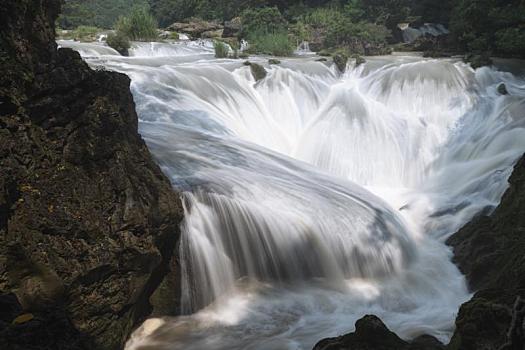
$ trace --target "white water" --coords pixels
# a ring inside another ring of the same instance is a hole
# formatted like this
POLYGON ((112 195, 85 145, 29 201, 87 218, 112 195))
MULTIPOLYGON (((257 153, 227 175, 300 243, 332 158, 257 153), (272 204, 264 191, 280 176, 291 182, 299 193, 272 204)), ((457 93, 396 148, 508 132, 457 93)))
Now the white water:
POLYGON ((140 120, 140 131, 165 173, 182 193, 186 213, 180 250, 183 288, 182 305, 188 316, 149 320, 131 337, 126 349, 309 349, 321 338, 349 332, 357 319, 370 312, 381 317, 390 328, 407 339, 427 332, 446 342, 452 333, 458 306, 469 298, 463 277, 450 261, 451 253, 442 242, 478 212, 489 211, 499 203, 514 163, 525 150, 525 79, 487 68, 474 71, 463 63, 450 60, 426 60, 415 57, 369 58, 367 63, 340 76, 334 68, 308 58, 283 60, 281 65, 266 65, 269 75, 256 84, 247 67, 237 60, 215 60, 206 47, 186 55, 177 48, 172 51, 139 48, 131 58, 105 55, 105 50, 88 62, 129 74, 140 120), (511 95, 501 96, 496 91, 498 84, 504 81, 511 95))

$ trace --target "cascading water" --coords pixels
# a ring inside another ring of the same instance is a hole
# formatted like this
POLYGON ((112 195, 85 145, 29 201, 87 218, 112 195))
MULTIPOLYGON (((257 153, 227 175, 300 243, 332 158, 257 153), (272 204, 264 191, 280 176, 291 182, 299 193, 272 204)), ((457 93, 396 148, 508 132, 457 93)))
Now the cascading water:
POLYGON ((235 60, 215 60, 207 47, 159 49, 158 44, 146 44, 130 58, 113 55, 102 49, 96 58, 93 47, 76 44, 75 48, 89 56, 88 63, 129 74, 140 120, 140 131, 155 157, 176 188, 182 191, 185 214, 180 247, 182 282, 182 307, 186 316, 149 320, 131 337, 126 349, 310 349, 317 340, 351 331, 356 320, 368 313, 378 314, 390 328, 407 339, 427 332, 446 342, 451 335, 458 306, 469 298, 463 278, 450 260, 450 252, 442 242, 477 213, 494 209, 502 196, 514 163, 525 150, 525 78, 488 68, 475 70, 455 60, 429 60, 416 57, 378 57, 341 75, 332 67, 308 57, 282 60, 280 65, 267 65, 268 75, 264 80, 255 83, 248 68, 235 60), (498 95, 497 86, 504 81, 510 95, 498 95))

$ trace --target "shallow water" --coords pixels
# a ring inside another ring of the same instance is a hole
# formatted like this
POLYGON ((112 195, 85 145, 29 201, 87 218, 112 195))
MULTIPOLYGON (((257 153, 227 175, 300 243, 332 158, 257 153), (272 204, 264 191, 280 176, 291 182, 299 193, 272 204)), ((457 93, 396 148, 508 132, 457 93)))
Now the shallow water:
POLYGON ((463 277, 450 261, 451 253, 443 241, 479 212, 489 213, 499 203, 516 159, 525 151, 525 77, 485 67, 477 70, 455 60, 434 60, 411 56, 374 57, 358 68, 350 64, 345 74, 339 74, 334 67, 307 57, 283 59, 280 65, 267 65, 267 58, 250 58, 266 66, 269 75, 257 83, 240 60, 214 59, 212 49, 204 44, 136 44, 131 57, 121 57, 96 46, 60 41, 60 45, 77 48, 90 64, 129 74, 140 120, 140 132, 165 173, 182 193, 186 213, 180 248, 182 275, 182 306, 186 316, 149 320, 131 336, 126 349, 310 349, 319 339, 352 331, 355 321, 366 314, 376 314, 401 336, 408 339, 427 332, 447 343, 452 333, 458 306, 469 298, 463 277), (497 86, 504 81, 510 95, 498 95, 497 86))

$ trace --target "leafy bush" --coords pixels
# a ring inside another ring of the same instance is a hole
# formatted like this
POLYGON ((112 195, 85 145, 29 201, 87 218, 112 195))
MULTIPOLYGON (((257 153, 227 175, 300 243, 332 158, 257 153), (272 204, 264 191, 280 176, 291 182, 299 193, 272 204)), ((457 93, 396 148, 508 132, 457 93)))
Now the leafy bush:
POLYGON ((241 26, 240 37, 244 38, 248 38, 251 36, 260 36, 265 34, 280 33, 287 30, 287 22, 276 7, 265 7, 261 8, 256 8, 243 11, 241 18, 242 22, 241 26))
POLYGON ((135 7, 127 17, 120 17, 115 24, 115 30, 131 40, 155 40, 158 36, 156 19, 155 20, 146 7, 135 7))
POLYGON ((336 8, 332 8, 317 8, 309 12, 301 17, 301 21, 308 25, 318 28, 327 28, 333 25, 339 24, 345 20, 345 17, 340 9, 336 8))
POLYGON ((325 41, 325 45, 328 47, 344 46, 349 48, 356 53, 362 54, 366 54, 366 52, 358 52, 368 46, 379 46, 386 45, 386 41, 390 34, 389 30, 384 26, 366 22, 353 23, 348 20, 345 20, 334 25, 330 28, 325 41))
POLYGON ((294 38, 297 42, 307 41, 311 41, 313 37, 313 29, 311 26, 300 21, 299 21, 293 25, 289 28, 290 33, 294 38))
POLYGON ((123 33, 119 32, 115 33, 110 33, 107 38, 106 41, 107 45, 111 47, 120 53, 121 55, 126 56, 128 55, 128 51, 131 45, 129 40, 123 33))
POLYGON ((94 41, 97 39, 97 34, 103 30, 96 27, 88 26, 80 26, 73 30, 69 30, 69 31, 58 28, 57 31, 58 34, 61 39, 72 39, 85 42, 94 41))
POLYGON ((215 57, 218 58, 227 58, 229 53, 229 49, 228 45, 220 41, 215 41, 214 43, 215 57))
POLYGON ((294 50, 294 46, 285 30, 280 32, 276 32, 270 33, 260 32, 252 33, 248 38, 250 45, 249 51, 254 53, 261 54, 265 54, 277 56, 291 56, 294 50))
POLYGON ((134 6, 146 6, 149 0, 92 0, 88 1, 84 0, 68 0, 63 3, 62 8, 62 12, 58 20, 58 24, 61 28, 68 29, 72 29, 81 26, 93 26, 108 29, 112 27, 116 18, 120 16, 127 16, 134 6))
POLYGON ((461 49, 477 54, 494 52, 501 55, 525 56, 524 42, 525 32, 525 2, 516 0, 510 1, 486 0, 460 0, 456 2, 451 15, 450 26, 452 34, 456 39, 461 49))
POLYGON ((496 32, 496 47, 497 51, 512 55, 517 55, 521 57, 525 57, 525 26, 517 28, 510 28, 502 29, 496 32))

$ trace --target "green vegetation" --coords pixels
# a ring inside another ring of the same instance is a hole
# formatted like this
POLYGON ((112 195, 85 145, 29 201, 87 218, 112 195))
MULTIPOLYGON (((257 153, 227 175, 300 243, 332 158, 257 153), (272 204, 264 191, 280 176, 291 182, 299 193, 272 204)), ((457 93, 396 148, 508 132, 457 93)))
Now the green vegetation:
MULTIPOLYGON (((146 40, 156 38, 155 25, 146 9, 138 15, 134 12, 137 7, 144 9, 149 4, 154 17, 162 27, 192 17, 221 21, 240 17, 242 25, 238 36, 250 41, 253 52, 280 55, 287 55, 292 52, 291 47, 306 39, 318 51, 324 48, 329 53, 337 49, 344 49, 347 54, 382 54, 388 52, 387 45, 396 43, 399 37, 391 35, 397 30, 397 23, 412 23, 416 26, 425 22, 442 23, 450 28, 451 33, 444 47, 440 46, 423 48, 434 56, 441 56, 441 51, 470 53, 480 64, 483 57, 492 55, 525 57, 525 2, 520 0, 301 0, 91 0, 66 0, 62 14, 57 24, 66 30, 82 26, 106 28, 112 27, 119 17, 126 18, 118 20, 117 29, 133 40, 146 40)), ((83 27, 79 32, 69 34, 80 39, 90 37, 89 32, 83 27)))
POLYGON ((215 41, 214 43, 215 57, 218 58, 227 58, 229 54, 229 46, 226 44, 220 41, 215 41))
POLYGON ((267 54, 277 56, 288 56, 292 54, 294 50, 294 46, 289 37, 287 28, 289 24, 281 14, 277 7, 265 7, 246 10, 242 13, 242 28, 239 34, 240 37, 245 38, 250 42, 250 52, 262 54, 267 54))
POLYGON ((192 17, 199 17, 207 20, 216 19, 221 21, 228 20, 241 14, 244 10, 269 5, 268 2, 261 0, 150 0, 152 11, 161 26, 165 27, 172 23, 192 17))
POLYGON ((128 37, 124 35, 124 34, 120 32, 116 32, 114 35, 114 33, 110 33, 107 38, 106 41, 108 45, 120 53, 121 55, 126 56, 128 55, 128 51, 131 46, 128 37))
POLYGON ((500 55, 525 57, 525 2, 517 0, 504 1, 492 0, 461 0, 454 6, 450 21, 451 29, 461 49, 477 54, 485 52, 500 55))
POLYGON ((65 31, 61 33, 61 38, 66 39, 75 39, 73 40, 88 42, 97 40, 97 34, 103 30, 97 27, 89 26, 78 26, 75 30, 65 31))
POLYGON ((73 29, 79 26, 93 26, 107 29, 111 28, 119 16, 127 16, 134 6, 146 6, 149 0, 92 0, 88 1, 82 0, 66 0, 62 7, 62 11, 57 23, 60 28, 69 29, 73 29))
POLYGON ((131 40, 155 40, 158 36, 156 19, 149 13, 148 7, 134 7, 128 17, 120 17, 116 23, 115 28, 117 32, 131 40))
POLYGON ((264 54, 276 56, 290 56, 294 50, 294 46, 285 30, 280 32, 273 32, 269 33, 265 32, 258 32, 252 33, 247 37, 250 45, 249 51, 253 53, 264 54))

